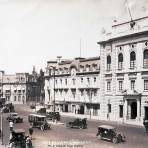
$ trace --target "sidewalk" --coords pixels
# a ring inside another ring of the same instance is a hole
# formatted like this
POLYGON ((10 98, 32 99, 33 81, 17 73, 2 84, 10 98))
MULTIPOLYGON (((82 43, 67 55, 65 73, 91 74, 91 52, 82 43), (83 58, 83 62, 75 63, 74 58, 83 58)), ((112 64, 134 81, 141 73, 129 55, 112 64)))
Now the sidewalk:
POLYGON ((59 113, 63 116, 66 116, 78 118, 87 118, 89 120, 94 121, 92 120, 97 121, 112 122, 114 122, 120 124, 126 124, 136 126, 142 126, 143 128, 143 123, 142 123, 138 121, 133 120, 119 121, 104 120, 99 119, 99 117, 97 116, 91 116, 91 120, 90 117, 90 115, 85 115, 70 113, 61 112, 59 113))

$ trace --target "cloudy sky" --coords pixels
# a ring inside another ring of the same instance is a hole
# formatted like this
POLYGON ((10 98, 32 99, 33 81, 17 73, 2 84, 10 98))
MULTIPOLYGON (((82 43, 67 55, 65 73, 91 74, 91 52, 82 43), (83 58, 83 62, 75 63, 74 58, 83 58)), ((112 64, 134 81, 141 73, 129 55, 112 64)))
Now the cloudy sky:
MULTIPOLYGON (((25 72, 31 72, 33 65, 36 65, 37 71, 41 68, 45 69, 47 60, 54 59, 58 54, 64 58, 72 58, 80 56, 80 38, 81 42, 82 56, 84 57, 99 56, 99 47, 97 43, 102 27, 109 29, 112 24, 114 18, 116 18, 118 22, 121 22, 130 20, 129 16, 125 2, 127 0, 0 0, 0 65, 0 69, 6 70, 6 73, 25 72)), ((143 17, 148 15, 148 11, 145 6, 148 6, 148 0, 128 0, 131 11, 133 18, 143 17)))

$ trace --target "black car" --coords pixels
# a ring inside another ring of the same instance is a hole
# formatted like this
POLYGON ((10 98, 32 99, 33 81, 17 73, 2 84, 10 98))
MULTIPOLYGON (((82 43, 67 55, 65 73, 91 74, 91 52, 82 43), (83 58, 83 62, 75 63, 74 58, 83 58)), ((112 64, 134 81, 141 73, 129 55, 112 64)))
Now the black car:
POLYGON ((10 113, 8 117, 7 118, 8 121, 12 121, 14 123, 23 123, 23 118, 18 115, 20 114, 13 112, 15 113, 10 113))
POLYGON ((123 134, 119 133, 117 133, 115 127, 114 127, 107 125, 102 125, 98 127, 98 131, 96 135, 98 140, 104 139, 112 141, 114 143, 124 142, 125 140, 125 136, 123 134))
POLYGON ((51 125, 47 122, 47 120, 46 116, 35 114, 29 114, 28 119, 28 120, 30 124, 33 128, 38 128, 42 130, 44 130, 51 129, 51 125))
POLYGON ((76 128, 83 129, 87 128, 87 120, 85 117, 84 119, 76 118, 75 120, 70 122, 66 123, 66 127, 72 128, 76 128))
POLYGON ((25 130, 23 129, 14 129, 12 133, 11 132, 11 137, 9 143, 11 145, 14 147, 22 148, 26 148, 26 141, 25 130))
POLYGON ((45 116, 46 112, 46 108, 42 107, 44 108, 40 108, 37 112, 37 114, 44 114, 45 116))
POLYGON ((47 119, 50 120, 55 120, 60 121, 60 116, 59 112, 47 112, 46 115, 47 119))

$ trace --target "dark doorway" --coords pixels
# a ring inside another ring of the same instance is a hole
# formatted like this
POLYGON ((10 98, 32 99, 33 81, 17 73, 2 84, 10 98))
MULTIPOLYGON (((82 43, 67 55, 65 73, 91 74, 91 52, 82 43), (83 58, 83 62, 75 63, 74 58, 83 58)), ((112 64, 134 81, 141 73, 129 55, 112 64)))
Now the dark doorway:
POLYGON ((123 118, 123 105, 119 105, 119 114, 120 118, 123 118))
POLYGON ((148 107, 145 107, 145 119, 148 120, 148 107))
POLYGON ((65 112, 68 112, 68 104, 66 104, 65 107, 65 112))
POLYGON ((84 106, 80 106, 80 112, 78 113, 83 114, 84 114, 84 106))
POLYGON ((131 102, 131 119, 136 119, 137 115, 137 102, 133 102, 132 104, 131 102))

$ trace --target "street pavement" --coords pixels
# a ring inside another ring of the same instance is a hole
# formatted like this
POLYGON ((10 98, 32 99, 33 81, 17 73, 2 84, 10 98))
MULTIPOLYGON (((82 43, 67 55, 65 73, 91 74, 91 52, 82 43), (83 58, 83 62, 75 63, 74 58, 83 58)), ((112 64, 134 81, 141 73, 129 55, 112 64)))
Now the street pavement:
MULTIPOLYGON (((124 147, 131 148, 147 148, 148 146, 148 136, 145 132, 145 131, 144 127, 135 125, 122 124, 117 122, 110 122, 94 120, 88 120, 88 128, 86 129, 74 129, 66 128, 65 125, 66 122, 73 120, 73 117, 63 116, 61 118, 61 122, 53 123, 50 121, 48 122, 52 123, 52 129, 43 132, 39 129, 34 129, 33 138, 33 140, 32 140, 34 148, 86 148, 126 148, 124 147), (121 132, 126 136, 126 142, 117 144, 113 144, 112 142, 103 140, 97 140, 96 137, 97 129, 98 125, 102 125, 100 124, 105 124, 114 126, 121 132)), ((15 124, 15 128, 22 128, 26 130, 26 134, 28 134, 29 123, 28 122, 28 114, 33 112, 29 108, 28 106, 16 105, 15 108, 16 112, 20 113, 24 118, 24 123, 19 123, 15 124)), ((9 139, 9 127, 7 119, 6 121, 7 114, 3 114, 4 138, 4 143, 8 145, 9 139)), ((4 148, 1 145, 0 146, 0 148, 4 148)))

